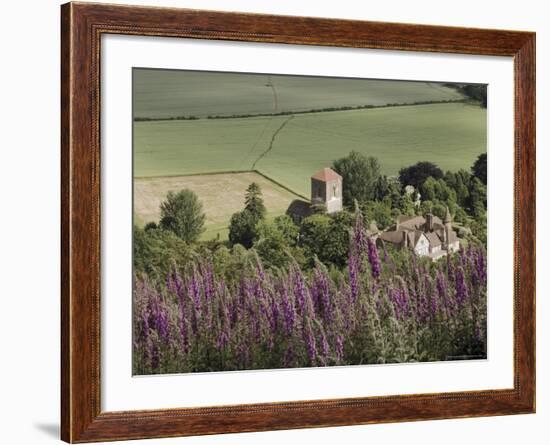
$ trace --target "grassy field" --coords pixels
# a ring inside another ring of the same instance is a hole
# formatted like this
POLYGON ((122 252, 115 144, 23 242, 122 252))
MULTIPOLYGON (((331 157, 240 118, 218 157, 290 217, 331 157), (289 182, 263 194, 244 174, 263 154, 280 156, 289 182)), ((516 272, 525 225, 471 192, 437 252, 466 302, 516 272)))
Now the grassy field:
POLYGON ((351 79, 254 74, 204 72, 172 70, 134 69, 134 118, 171 118, 179 116, 193 116, 259 114, 290 111, 300 111, 332 107, 397 104, 423 101, 439 101, 463 99, 462 95, 455 90, 439 83, 362 79, 351 79))
POLYGON ((231 215, 244 207, 244 191, 251 182, 259 184, 262 190, 264 200, 268 213, 267 218, 271 219, 285 212, 291 201, 299 197, 254 172, 246 172, 242 173, 230 173, 150 178, 134 179, 134 212, 136 224, 141 225, 151 221, 158 222, 160 213, 159 207, 162 200, 164 200, 168 191, 176 191, 186 188, 193 190, 201 200, 206 217, 206 230, 201 239, 213 239, 219 234, 221 239, 226 239, 228 234, 227 228, 231 215))
POLYGON ((437 104, 303 114, 294 115, 291 120, 286 116, 178 121, 134 122, 134 177, 170 176, 228 171, 242 171, 256 169, 300 194, 309 196, 310 176, 317 170, 331 164, 333 160, 346 155, 352 150, 378 158, 385 174, 394 175, 402 167, 421 161, 432 161, 445 170, 469 169, 479 154, 486 151, 486 110, 474 105, 456 104, 437 104), (284 126, 270 145, 274 133, 287 120, 284 126))

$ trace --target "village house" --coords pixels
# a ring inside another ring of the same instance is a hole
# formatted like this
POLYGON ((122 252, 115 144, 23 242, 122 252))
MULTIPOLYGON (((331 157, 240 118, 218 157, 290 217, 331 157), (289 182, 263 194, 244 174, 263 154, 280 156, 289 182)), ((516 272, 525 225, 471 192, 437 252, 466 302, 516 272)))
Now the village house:
POLYGON ((387 230, 376 235, 375 237, 382 242, 391 244, 398 248, 406 248, 412 250, 419 256, 426 256, 435 260, 448 254, 449 253, 458 251, 460 247, 460 242, 456 233, 452 228, 452 219, 448 207, 443 221, 432 213, 425 216, 399 216, 396 223, 387 230))

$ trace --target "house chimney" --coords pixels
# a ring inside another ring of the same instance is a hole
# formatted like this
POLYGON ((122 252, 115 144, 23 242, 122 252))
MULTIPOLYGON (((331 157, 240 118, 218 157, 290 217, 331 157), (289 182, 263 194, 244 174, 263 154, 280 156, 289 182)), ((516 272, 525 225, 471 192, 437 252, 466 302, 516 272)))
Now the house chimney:
POLYGON ((408 247, 408 234, 406 230, 404 230, 402 231, 403 239, 403 247, 406 248, 408 247))
POLYGON ((428 233, 433 231, 433 214, 429 213, 426 216, 426 223, 428 233))

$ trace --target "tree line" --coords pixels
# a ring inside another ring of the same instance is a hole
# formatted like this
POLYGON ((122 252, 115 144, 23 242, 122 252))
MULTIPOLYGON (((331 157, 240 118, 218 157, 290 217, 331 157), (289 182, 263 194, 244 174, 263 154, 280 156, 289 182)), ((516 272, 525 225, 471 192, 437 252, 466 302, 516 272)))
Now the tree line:
POLYGON ((352 151, 346 156, 334 161, 331 167, 343 177, 343 196, 344 210, 335 214, 327 215, 323 206, 315 206, 312 214, 297 224, 286 214, 269 220, 259 184, 251 183, 244 192, 243 207, 230 218, 228 242, 218 240, 198 241, 205 229, 205 217, 202 204, 195 193, 188 189, 169 193, 160 208, 161 214, 159 223, 149 223, 142 229, 134 226, 134 266, 136 271, 154 275, 165 275, 173 263, 183 265, 204 254, 229 257, 238 251, 248 250, 258 255, 267 268, 286 268, 293 260, 306 269, 314 267, 316 260, 331 268, 342 269, 348 264, 350 230, 353 224, 355 211, 359 210, 369 224, 375 223, 380 231, 391 226, 399 215, 424 215, 431 212, 443 219, 446 208, 450 209, 460 234, 475 243, 486 244, 487 168, 486 154, 480 154, 469 171, 465 170, 443 172, 438 166, 430 162, 420 162, 401 169, 396 177, 383 176, 378 159, 352 151))

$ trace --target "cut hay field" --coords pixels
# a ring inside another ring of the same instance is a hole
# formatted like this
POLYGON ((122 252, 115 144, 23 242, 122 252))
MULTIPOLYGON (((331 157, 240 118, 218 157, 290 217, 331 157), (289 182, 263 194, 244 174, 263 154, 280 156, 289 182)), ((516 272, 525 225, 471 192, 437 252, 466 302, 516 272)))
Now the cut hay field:
POLYGON ((347 107, 431 101, 459 100, 464 98, 459 92, 440 83, 390 80, 287 76, 281 75, 208 72, 148 69, 134 69, 134 118, 172 118, 180 116, 194 117, 262 114, 276 112, 293 112, 332 107, 347 107))
MULTIPOLYGON (((134 176, 138 178, 195 174, 218 172, 257 170, 302 195, 309 196, 310 177, 316 170, 330 165, 333 160, 346 155, 352 150, 379 158, 384 174, 395 175, 400 168, 421 161, 432 161, 445 170, 469 169, 479 154, 486 151, 486 109, 461 103, 449 103, 302 114, 283 116, 223 119, 175 120, 134 123, 134 176), (273 134, 287 121, 278 133, 269 149, 273 134)), ((241 199, 245 186, 239 185, 237 199, 241 199)))
POLYGON ((298 196, 284 189, 261 175, 254 172, 244 172, 242 173, 227 173, 183 176, 173 177, 139 178, 134 180, 134 215, 136 224, 140 226, 151 221, 158 222, 160 214, 159 206, 169 191, 178 191, 185 188, 193 190, 198 196, 203 205, 203 209, 206 216, 206 231, 201 238, 207 240, 214 238, 219 234, 220 239, 227 239, 228 232, 227 228, 231 215, 244 207, 244 192, 250 183, 255 182, 261 187, 265 205, 268 211, 267 218, 270 219, 285 213, 288 206, 298 196))

